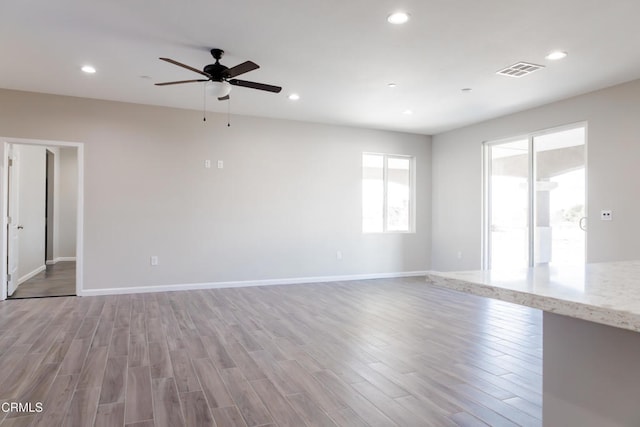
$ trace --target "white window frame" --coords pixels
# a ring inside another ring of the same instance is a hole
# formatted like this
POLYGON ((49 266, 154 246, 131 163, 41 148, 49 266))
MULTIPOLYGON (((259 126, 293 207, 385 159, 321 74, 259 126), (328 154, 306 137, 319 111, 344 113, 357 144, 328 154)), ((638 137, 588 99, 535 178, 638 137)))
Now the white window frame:
MULTIPOLYGON (((383 231, 364 231, 364 225, 361 218, 361 228, 363 234, 414 234, 416 230, 415 222, 416 192, 415 184, 416 168, 415 156, 398 154, 394 154, 375 152, 363 152, 360 159, 362 164, 362 160, 365 155, 375 155, 383 157, 383 231), (400 159, 409 160, 409 209, 408 230, 387 230, 387 215, 388 207, 387 205, 388 199, 387 195, 388 191, 388 159, 400 159)), ((361 203, 361 216, 364 216, 364 207, 361 203)), ((363 190, 361 188, 361 196, 363 190)))

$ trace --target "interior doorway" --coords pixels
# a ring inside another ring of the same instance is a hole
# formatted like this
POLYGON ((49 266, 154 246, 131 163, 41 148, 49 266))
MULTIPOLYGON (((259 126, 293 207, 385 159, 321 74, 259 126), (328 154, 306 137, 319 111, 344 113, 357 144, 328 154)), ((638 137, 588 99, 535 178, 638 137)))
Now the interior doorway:
POLYGON ((581 124, 552 129, 523 137, 485 143, 485 233, 484 268, 498 269, 518 267, 529 267, 542 264, 580 265, 586 262, 586 124, 581 124))
POLYGON ((3 265, 3 269, 6 286, 2 286, 1 299, 80 295, 82 287, 82 227, 83 149, 82 144, 51 141, 12 139, 4 139, 4 179, 3 194, 4 228, 3 251, 6 261, 3 265))

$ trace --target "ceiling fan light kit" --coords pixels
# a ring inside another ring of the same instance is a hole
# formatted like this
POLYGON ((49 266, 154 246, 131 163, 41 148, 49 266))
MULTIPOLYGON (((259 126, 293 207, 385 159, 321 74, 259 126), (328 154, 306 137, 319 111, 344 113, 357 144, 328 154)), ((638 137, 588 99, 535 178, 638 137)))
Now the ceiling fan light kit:
POLYGON ((224 81, 212 81, 206 83, 208 92, 213 96, 219 99, 226 97, 230 94, 232 87, 228 82, 224 81))
POLYGON ((213 94, 220 100, 227 100, 232 86, 238 86, 270 92, 279 93, 282 89, 281 87, 267 84, 236 79, 235 77, 259 68, 259 65, 251 61, 247 61, 230 68, 220 63, 220 60, 224 54, 223 50, 215 48, 209 51, 215 60, 215 64, 210 64, 205 66, 202 71, 169 58, 159 58, 159 59, 173 64, 197 73, 206 78, 158 83, 155 85, 162 86, 198 82, 209 82, 213 94))

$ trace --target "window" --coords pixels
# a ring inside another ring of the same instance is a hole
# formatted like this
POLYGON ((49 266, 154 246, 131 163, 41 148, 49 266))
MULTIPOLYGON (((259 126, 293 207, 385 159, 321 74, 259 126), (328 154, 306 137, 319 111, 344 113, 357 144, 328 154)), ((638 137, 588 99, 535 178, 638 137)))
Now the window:
POLYGON ((413 158, 406 156, 368 153, 363 153, 362 185, 363 193, 363 232, 367 233, 386 232, 413 232, 413 210, 414 202, 413 179, 413 158))

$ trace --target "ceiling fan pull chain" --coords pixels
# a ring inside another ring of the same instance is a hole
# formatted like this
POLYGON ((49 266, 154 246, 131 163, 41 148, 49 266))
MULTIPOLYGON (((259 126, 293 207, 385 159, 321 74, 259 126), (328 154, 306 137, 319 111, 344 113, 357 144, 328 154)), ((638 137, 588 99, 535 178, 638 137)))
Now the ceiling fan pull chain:
POLYGON ((230 127, 230 98, 227 100, 228 104, 228 122, 227 126, 230 127))
POLYGON ((206 122, 206 81, 203 85, 203 121, 206 122))

